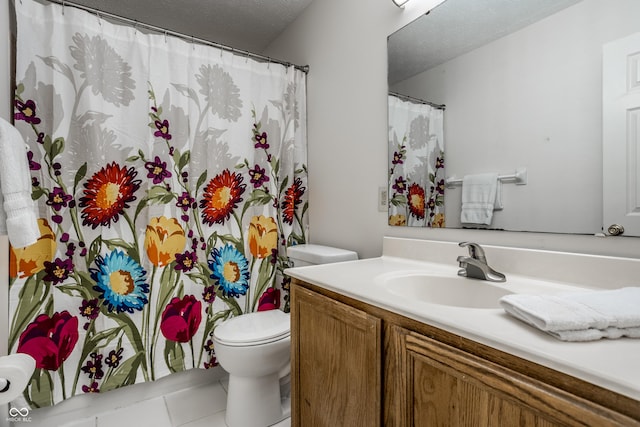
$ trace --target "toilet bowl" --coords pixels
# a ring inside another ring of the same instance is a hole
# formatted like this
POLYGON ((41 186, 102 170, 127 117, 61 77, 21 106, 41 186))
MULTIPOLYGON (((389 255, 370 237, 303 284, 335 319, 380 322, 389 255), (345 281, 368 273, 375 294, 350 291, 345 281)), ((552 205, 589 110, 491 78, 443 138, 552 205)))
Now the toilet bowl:
MULTIPOLYGON (((213 338, 216 356, 219 364, 229 375, 229 386, 227 395, 226 422, 229 427, 264 427, 273 425, 290 416, 290 319, 288 314, 278 310, 272 310, 245 314, 227 320, 215 328, 213 338)), ((312 244, 301 244, 287 248, 287 254, 294 267, 357 260, 357 253, 347 250, 312 244)))
POLYGON ((232 318, 218 325, 214 331, 213 341, 217 359, 221 367, 229 373, 229 383, 227 397, 226 422, 229 427, 264 427, 272 425, 290 416, 290 403, 287 392, 281 393, 280 379, 287 383, 290 370, 290 324, 289 315, 279 310, 261 311, 232 318))

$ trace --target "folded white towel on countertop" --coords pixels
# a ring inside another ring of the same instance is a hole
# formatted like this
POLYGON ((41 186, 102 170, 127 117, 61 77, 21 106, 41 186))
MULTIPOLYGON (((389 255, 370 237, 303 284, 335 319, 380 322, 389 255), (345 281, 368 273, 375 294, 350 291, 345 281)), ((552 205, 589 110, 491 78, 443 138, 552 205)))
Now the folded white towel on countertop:
POLYGON ((627 287, 615 290, 589 291, 556 296, 548 295, 536 295, 514 294, 506 295, 500 299, 500 303, 507 313, 560 339, 568 341, 583 341, 604 338, 618 338, 624 336, 640 338, 640 287, 627 287))
POLYGON ((0 205, 4 208, 0 210, 0 234, 8 234, 11 245, 15 247, 24 247, 35 243, 40 236, 35 204, 31 196, 32 184, 25 143, 19 131, 8 122, 0 117, 0 184, 1 188, 0 205))
POLYGON ((462 191, 461 222, 469 224, 479 224, 490 225, 492 220, 494 208, 502 209, 502 201, 497 199, 499 181, 497 174, 488 173, 490 174, 465 175, 463 178, 462 191))
POLYGON ((608 328, 603 330, 590 328, 591 329, 564 331, 546 331, 550 334, 563 341, 592 341, 604 338, 613 339, 624 337, 635 338, 640 338, 640 328, 608 328))

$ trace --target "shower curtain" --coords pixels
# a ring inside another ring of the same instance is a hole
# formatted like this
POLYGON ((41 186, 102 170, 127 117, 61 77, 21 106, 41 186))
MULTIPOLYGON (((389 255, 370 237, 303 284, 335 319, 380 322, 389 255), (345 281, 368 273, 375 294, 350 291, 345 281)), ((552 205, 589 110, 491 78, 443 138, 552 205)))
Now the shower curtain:
POLYGON ((388 142, 389 166, 388 189, 389 201, 388 224, 395 226, 445 227, 444 200, 444 165, 443 110, 425 104, 413 102, 390 94, 388 100, 389 136, 388 142))
POLYGON ((280 273, 287 267, 286 246, 304 242, 307 225, 306 160, 306 75, 292 67, 263 62, 162 34, 146 34, 134 27, 115 25, 94 14, 64 6, 22 0, 16 3, 18 32, 14 122, 27 142, 34 197, 38 203, 41 237, 31 247, 10 249, 10 351, 33 355, 38 366, 24 395, 33 407, 48 406, 77 394, 102 392, 192 368, 209 368, 217 365, 212 338, 213 329, 224 319, 249 312, 273 309, 288 310, 288 284, 280 273))

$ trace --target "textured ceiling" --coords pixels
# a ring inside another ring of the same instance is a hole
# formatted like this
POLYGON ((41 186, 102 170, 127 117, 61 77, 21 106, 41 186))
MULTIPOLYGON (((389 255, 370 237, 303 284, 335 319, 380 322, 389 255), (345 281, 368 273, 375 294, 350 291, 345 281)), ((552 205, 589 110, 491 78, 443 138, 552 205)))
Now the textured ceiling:
POLYGON ((447 0, 417 20, 390 36, 388 45, 389 65, 389 83, 393 84, 406 79, 522 28, 576 3, 581 0, 447 0))
POLYGON ((239 49, 260 53, 292 22, 293 22, 313 0, 110 0, 70 0, 72 2, 131 19, 195 37, 215 42, 239 49))

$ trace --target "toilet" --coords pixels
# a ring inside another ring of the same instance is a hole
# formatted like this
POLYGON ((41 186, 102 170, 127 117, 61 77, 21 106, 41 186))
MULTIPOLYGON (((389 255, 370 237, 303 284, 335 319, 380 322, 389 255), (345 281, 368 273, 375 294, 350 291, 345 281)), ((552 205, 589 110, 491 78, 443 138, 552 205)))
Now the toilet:
MULTIPOLYGON (((289 378, 290 368, 290 316, 279 309, 245 314, 224 321, 215 328, 213 339, 216 356, 219 364, 229 375, 229 383, 227 397, 226 422, 229 427, 266 427, 277 423, 290 416, 289 378)), ((312 244, 290 246, 286 252, 295 267, 346 261, 357 259, 357 254, 352 251, 312 244)))

